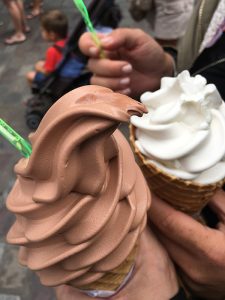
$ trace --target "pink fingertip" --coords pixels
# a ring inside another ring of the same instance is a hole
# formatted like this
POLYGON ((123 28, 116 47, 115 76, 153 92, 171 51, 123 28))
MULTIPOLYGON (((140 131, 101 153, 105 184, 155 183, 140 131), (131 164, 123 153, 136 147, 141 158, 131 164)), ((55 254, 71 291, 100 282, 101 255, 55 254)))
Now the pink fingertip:
POLYGON ((132 65, 128 64, 124 65, 122 68, 122 72, 126 74, 127 74, 131 73, 132 69, 132 65))
POLYGON ((118 91, 122 94, 129 95, 131 93, 131 89, 129 88, 126 89, 118 91))
POLYGON ((120 81, 120 84, 125 85, 130 83, 130 78, 128 77, 124 78, 123 77, 120 81))
POLYGON ((99 48, 94 47, 90 47, 89 51, 91 53, 89 54, 96 55, 97 55, 99 50, 97 49, 99 48))

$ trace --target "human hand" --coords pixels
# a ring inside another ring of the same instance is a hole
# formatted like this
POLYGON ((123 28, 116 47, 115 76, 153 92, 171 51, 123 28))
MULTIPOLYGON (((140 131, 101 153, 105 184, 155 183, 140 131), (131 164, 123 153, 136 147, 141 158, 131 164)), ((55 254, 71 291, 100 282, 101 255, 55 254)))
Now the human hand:
POLYGON ((173 260, 179 267, 181 271, 181 276, 184 282, 191 291, 196 295, 206 299, 214 299, 221 300, 225 298, 225 193, 220 189, 209 204, 216 213, 220 221, 216 229, 210 228, 200 223, 191 217, 181 212, 176 210, 156 196, 152 195, 152 202, 149 215, 150 222, 154 224, 156 228, 156 234, 164 245, 173 260))
POLYGON ((44 73, 44 64, 45 62, 41 60, 39 61, 35 64, 35 69, 37 72, 41 72, 44 73))
MULTIPOLYGON (((138 300, 136 299, 147 300, 152 299, 163 300, 172 298, 178 292, 178 285, 174 267, 165 250, 149 229, 146 229, 141 236, 138 253, 132 278, 120 292, 112 297, 107 298, 113 300, 123 300, 127 299, 132 300, 138 300)), ((57 300, 90 300, 91 298, 71 287, 65 285, 55 288, 56 292, 57 300)), ((102 298, 94 298, 100 300, 102 298)))
POLYGON ((92 84, 108 87, 115 91, 130 95, 137 98, 143 92, 148 90, 152 91, 158 89, 160 85, 160 81, 163 76, 172 76, 173 70, 173 59, 169 54, 165 53, 162 47, 151 37, 140 29, 119 28, 106 35, 99 35, 102 48, 107 58, 99 58, 100 51, 96 46, 93 41, 90 33, 84 33, 79 40, 79 47, 84 54, 90 57, 88 64, 88 67, 93 74, 91 81, 92 84))

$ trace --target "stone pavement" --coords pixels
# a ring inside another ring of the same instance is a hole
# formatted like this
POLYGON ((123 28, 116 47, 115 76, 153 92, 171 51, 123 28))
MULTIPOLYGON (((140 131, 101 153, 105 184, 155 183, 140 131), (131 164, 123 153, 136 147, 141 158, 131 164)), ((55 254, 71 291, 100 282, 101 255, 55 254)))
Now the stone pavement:
MULTIPOLYGON (((30 91, 26 83, 24 76, 27 71, 31 70, 35 62, 42 57, 46 48, 46 44, 41 38, 38 18, 28 21, 32 31, 27 35, 28 39, 24 43, 12 46, 5 46, 3 42, 5 37, 11 34, 13 30, 12 23, 8 13, 1 0, 0 3, 0 116, 14 128, 23 136, 27 138, 29 131, 25 124, 25 120, 24 116, 25 108, 22 102, 31 96, 30 91)), ((8 230, 14 220, 14 216, 5 209, 5 200, 8 193, 14 182, 15 178, 13 171, 13 167, 15 163, 21 156, 7 141, 0 137, 0 164, 1 168, 0 183, 0 300, 51 300, 55 299, 52 289, 43 287, 34 273, 20 266, 17 261, 17 247, 5 244, 5 237, 8 230)), ((68 15, 71 27, 74 26, 77 14, 73 6, 72 0, 54 0, 56 1, 45 0, 43 10, 55 8, 61 9, 68 15)), ((148 25, 143 22, 138 24, 132 21, 127 10, 127 0, 117 1, 121 6, 124 18, 120 26, 129 27, 137 26, 144 27, 148 25)), ((127 132, 127 128, 123 127, 124 132, 127 132)), ((87 5, 90 2, 86 1, 87 5)))

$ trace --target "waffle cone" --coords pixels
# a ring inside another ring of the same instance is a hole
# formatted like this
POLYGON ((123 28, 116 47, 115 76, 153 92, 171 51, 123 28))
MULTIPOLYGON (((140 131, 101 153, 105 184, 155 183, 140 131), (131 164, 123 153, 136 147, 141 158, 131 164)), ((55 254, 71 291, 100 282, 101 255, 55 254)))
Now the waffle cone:
POLYGON ((123 263, 122 263, 116 268, 107 273, 102 277, 96 281, 90 284, 80 287, 80 289, 85 290, 99 290, 116 291, 121 285, 124 281, 127 275, 130 271, 134 263, 137 251, 137 246, 135 246, 130 253, 123 263))
POLYGON ((194 214, 199 213, 202 209, 208 202, 219 188, 221 188, 225 180, 221 180, 212 184, 203 185, 195 182, 181 179, 167 173, 162 170, 152 163, 148 161, 148 158, 143 155, 135 145, 135 127, 132 125, 130 125, 130 141, 136 156, 138 164, 142 170, 146 180, 152 192, 170 204, 175 208, 189 214, 194 214))

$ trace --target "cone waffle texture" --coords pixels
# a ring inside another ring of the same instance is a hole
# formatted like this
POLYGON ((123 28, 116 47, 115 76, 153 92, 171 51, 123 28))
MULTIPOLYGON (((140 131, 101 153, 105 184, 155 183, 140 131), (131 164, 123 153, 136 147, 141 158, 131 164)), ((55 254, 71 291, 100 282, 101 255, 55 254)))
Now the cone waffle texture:
POLYGON ((162 170, 148 160, 148 158, 141 153, 135 144, 135 127, 132 125, 130 125, 130 141, 134 151, 136 155, 137 161, 142 170, 150 188, 152 192, 170 204, 177 209, 185 212, 191 214, 199 213, 202 209, 212 197, 218 188, 219 189, 223 185, 225 180, 221 180, 215 183, 205 185, 196 183, 192 181, 183 180, 167 173, 162 170))
POLYGON ((137 246, 135 246, 129 255, 123 263, 116 268, 109 272, 104 275, 103 277, 96 281, 88 285, 80 287, 83 290, 99 290, 116 291, 121 285, 124 281, 131 269, 134 264, 135 259, 137 250, 137 246))

